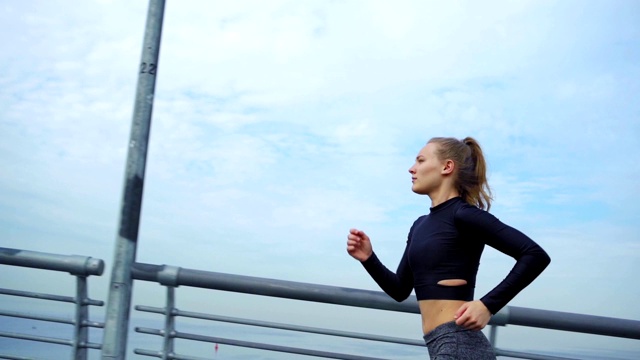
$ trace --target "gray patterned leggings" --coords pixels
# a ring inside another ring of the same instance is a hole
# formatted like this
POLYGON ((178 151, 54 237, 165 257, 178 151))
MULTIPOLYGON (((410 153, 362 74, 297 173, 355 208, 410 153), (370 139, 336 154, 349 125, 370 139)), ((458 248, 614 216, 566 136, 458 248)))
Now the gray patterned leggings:
POLYGON ((469 330, 457 325, 453 321, 441 325, 423 336, 428 349, 431 360, 495 360, 496 356, 492 347, 488 340, 481 331, 469 330))

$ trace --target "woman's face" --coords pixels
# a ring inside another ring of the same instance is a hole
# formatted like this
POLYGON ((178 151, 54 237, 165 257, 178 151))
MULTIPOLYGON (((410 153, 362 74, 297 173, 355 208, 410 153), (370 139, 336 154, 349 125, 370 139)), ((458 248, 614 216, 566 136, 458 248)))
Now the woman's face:
POLYGON ((439 160, 435 152, 438 145, 434 143, 429 143, 424 147, 422 148, 416 157, 416 161, 409 171, 412 176, 412 191, 418 194, 428 194, 439 187, 443 180, 442 171, 444 168, 444 162, 439 160))

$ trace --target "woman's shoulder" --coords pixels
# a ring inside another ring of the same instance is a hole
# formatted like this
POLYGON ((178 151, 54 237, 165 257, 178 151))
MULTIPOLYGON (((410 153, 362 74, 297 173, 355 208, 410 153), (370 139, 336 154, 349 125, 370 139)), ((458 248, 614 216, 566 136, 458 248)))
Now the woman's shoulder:
POLYGON ((428 218, 428 215, 421 215, 414 221, 410 229, 410 233, 426 219, 428 218))
POLYGON ((493 223, 498 219, 486 210, 480 208, 461 199, 456 205, 456 208, 454 212, 454 217, 455 221, 459 223, 472 224, 477 224, 486 222, 493 223))

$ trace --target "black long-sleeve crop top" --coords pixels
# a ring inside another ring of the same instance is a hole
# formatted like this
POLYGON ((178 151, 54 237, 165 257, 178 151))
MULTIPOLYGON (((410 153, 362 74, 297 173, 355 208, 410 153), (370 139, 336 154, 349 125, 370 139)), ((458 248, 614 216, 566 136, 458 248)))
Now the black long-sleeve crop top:
POLYGON ((404 301, 415 287, 417 300, 436 299, 463 300, 468 301, 473 300, 477 272, 481 255, 486 244, 516 259, 516 263, 506 278, 487 294, 480 299, 492 314, 496 313, 537 277, 550 264, 550 258, 540 246, 521 232, 504 224, 491 214, 467 203, 459 197, 455 197, 430 209, 430 213, 419 218, 415 221, 409 232, 406 248, 395 273, 387 269, 373 253, 362 265, 383 290, 397 301, 404 301), (439 280, 460 279, 467 281, 467 285, 455 286, 438 285, 439 280))

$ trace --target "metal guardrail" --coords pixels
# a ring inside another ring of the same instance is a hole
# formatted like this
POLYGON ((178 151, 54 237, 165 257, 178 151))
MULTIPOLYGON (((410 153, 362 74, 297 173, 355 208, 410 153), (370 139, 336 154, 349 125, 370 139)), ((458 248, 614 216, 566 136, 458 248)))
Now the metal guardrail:
MULTIPOLYGON (((73 325, 73 331, 71 339, 64 339, 1 331, 0 337, 10 338, 61 345, 72 346, 71 358, 78 360, 87 360, 87 349, 100 349, 102 345, 89 342, 89 328, 103 328, 105 324, 89 320, 89 306, 103 306, 105 302, 89 299, 88 292, 87 277, 94 275, 101 276, 104 270, 104 264, 103 260, 88 257, 72 255, 60 255, 6 248, 0 248, 0 264, 63 272, 67 272, 76 277, 76 292, 75 297, 57 295, 35 292, 22 291, 0 288, 0 295, 16 296, 75 304, 75 313, 72 320, 43 315, 37 315, 19 312, 0 310, 0 316, 28 319, 73 325)), ((0 358, 11 359, 24 359, 19 357, 0 353, 0 358)))
MULTIPOLYGON (((136 349, 135 354, 159 357, 165 359, 192 359, 174 352, 173 343, 174 339, 186 339, 314 356, 312 352, 299 349, 278 347, 273 345, 241 342, 237 340, 182 333, 175 331, 175 317, 186 317, 279 329, 416 346, 424 346, 422 341, 339 331, 337 330, 305 327, 182 311, 175 307, 175 287, 184 286, 321 303, 418 314, 420 309, 414 296, 399 304, 381 292, 245 276, 181 268, 173 266, 136 263, 132 269, 133 279, 158 283, 167 287, 167 303, 164 309, 136 305, 136 310, 161 314, 165 315, 165 328, 160 330, 137 327, 136 332, 164 336, 164 348, 160 351, 136 349)), ((490 340, 495 347, 497 336, 497 326, 503 326, 507 324, 610 336, 640 340, 640 321, 553 311, 508 306, 492 317, 490 340)), ((558 360, 567 358, 495 348, 497 355, 536 360, 558 360)), ((350 359, 373 359, 347 354, 323 354, 327 358, 350 359)))
MULTIPOLYGON (((174 343, 178 339, 220 344, 332 359, 359 360, 383 360, 381 358, 276 345, 177 331, 175 324, 178 317, 221 322, 345 338, 424 347, 423 341, 417 340, 271 322, 178 310, 176 306, 175 292, 177 287, 184 286, 287 299, 415 314, 419 313, 416 298, 412 297, 401 303, 397 303, 381 292, 229 274, 189 269, 172 266, 135 263, 132 269, 132 280, 155 282, 167 287, 166 306, 162 308, 139 305, 134 309, 144 312, 164 315, 164 326, 160 329, 137 327, 135 332, 163 337, 162 350, 134 349, 135 354, 166 359, 191 360, 206 360, 201 358, 175 353, 174 343)), ((86 281, 88 276, 101 275, 104 269, 104 261, 88 257, 59 255, 12 249, 0 248, 0 264, 67 272, 77 277, 77 288, 75 297, 5 289, 0 289, 1 295, 18 296, 77 304, 74 320, 50 316, 0 310, 0 316, 30 319, 72 325, 74 329, 72 340, 5 332, 0 332, 2 337, 64 345, 73 347, 72 359, 86 360, 88 349, 101 349, 102 345, 88 342, 88 328, 103 328, 105 324, 89 320, 88 306, 102 306, 104 302, 88 299, 86 281)), ((495 347, 498 326, 515 325, 619 337, 640 340, 640 321, 553 311, 507 306, 492 318, 490 339, 495 347)), ((567 358, 496 348, 497 355, 536 360, 558 360, 567 358)), ((25 359, 15 356, 0 354, 0 359, 25 359)))

